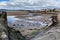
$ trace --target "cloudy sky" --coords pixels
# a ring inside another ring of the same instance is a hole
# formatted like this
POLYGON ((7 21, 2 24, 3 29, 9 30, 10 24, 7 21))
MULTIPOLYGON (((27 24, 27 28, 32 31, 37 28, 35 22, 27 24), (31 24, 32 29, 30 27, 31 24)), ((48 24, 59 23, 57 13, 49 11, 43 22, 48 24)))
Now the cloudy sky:
POLYGON ((45 8, 60 8, 60 0, 0 0, 0 9, 9 9, 16 10, 21 9, 25 10, 25 9, 29 10, 34 9, 32 10, 37 10, 45 8))

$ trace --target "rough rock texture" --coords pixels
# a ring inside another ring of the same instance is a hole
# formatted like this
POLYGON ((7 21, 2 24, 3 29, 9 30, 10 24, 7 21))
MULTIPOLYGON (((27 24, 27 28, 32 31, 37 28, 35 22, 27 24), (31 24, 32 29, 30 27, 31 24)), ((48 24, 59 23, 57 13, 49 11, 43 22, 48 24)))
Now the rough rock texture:
POLYGON ((9 35, 9 40, 25 40, 25 37, 23 36, 22 35, 19 31, 17 31, 14 29, 9 28, 9 33, 8 37, 9 35))
POLYGON ((48 31, 46 33, 45 32, 43 36, 39 36, 32 39, 30 40, 60 40, 60 24, 58 24, 56 25, 48 31))

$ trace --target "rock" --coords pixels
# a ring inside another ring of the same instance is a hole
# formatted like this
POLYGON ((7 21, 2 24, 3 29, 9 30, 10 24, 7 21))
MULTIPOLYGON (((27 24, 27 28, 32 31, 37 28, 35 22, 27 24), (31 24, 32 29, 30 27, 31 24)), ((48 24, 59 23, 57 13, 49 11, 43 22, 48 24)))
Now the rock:
POLYGON ((2 32, 1 38, 7 38, 7 36, 5 32, 2 32))
POLYGON ((55 30, 58 32, 60 32, 60 29, 55 30))

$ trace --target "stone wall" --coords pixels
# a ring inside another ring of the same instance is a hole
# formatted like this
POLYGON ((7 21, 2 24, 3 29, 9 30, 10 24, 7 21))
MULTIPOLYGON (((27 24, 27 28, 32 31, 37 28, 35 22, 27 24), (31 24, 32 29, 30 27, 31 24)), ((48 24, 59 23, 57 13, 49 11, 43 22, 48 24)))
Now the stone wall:
POLYGON ((57 16, 58 22, 60 22, 60 14, 59 12, 57 16))

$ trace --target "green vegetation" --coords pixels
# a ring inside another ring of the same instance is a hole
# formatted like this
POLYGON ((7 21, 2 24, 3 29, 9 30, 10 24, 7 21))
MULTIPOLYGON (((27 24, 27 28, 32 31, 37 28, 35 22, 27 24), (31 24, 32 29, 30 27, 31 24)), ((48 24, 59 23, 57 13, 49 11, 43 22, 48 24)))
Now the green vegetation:
POLYGON ((27 29, 30 30, 34 30, 32 29, 27 29))
POLYGON ((24 30, 21 31, 24 32, 24 30))
POLYGON ((0 18, 3 18, 5 16, 2 14, 0 14, 0 18))
POLYGON ((34 31, 29 34, 33 35, 37 34, 36 33, 40 31, 41 30, 36 28, 35 31, 34 31))
POLYGON ((33 28, 35 29, 27 29, 30 30, 41 30, 37 28, 33 28))
POLYGON ((47 30, 48 28, 48 26, 45 26, 47 27, 43 28, 47 30))
POLYGON ((33 35, 37 32, 35 31, 30 34, 33 35))
POLYGON ((34 28, 34 30, 37 30, 37 28, 34 28))
POLYGON ((3 14, 0 14, 0 18, 2 15, 3 14))

